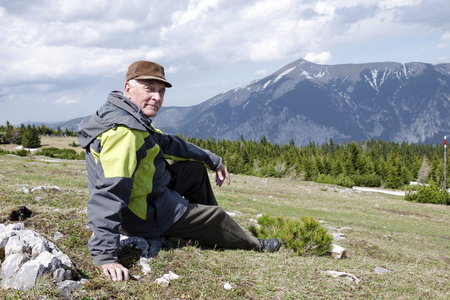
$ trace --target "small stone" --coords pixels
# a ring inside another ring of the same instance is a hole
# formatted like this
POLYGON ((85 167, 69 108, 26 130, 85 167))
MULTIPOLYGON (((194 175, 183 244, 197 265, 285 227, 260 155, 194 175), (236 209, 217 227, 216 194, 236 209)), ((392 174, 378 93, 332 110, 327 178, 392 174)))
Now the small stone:
POLYGON ((53 273, 53 281, 58 282, 62 282, 64 280, 65 276, 65 270, 63 268, 60 268, 56 269, 53 273))
POLYGON ((233 289, 232 288, 232 287, 228 282, 224 284, 224 289, 229 290, 233 289))
POLYGON ((169 285, 169 281, 161 277, 162 278, 158 278, 153 282, 160 286, 167 287, 169 285))
POLYGON ((71 292, 76 289, 81 287, 81 284, 78 282, 69 280, 65 280, 67 281, 59 282, 56 284, 59 291, 61 295, 62 296, 67 298, 70 297, 71 292))
POLYGON ((139 261, 139 265, 140 264, 142 268, 142 272, 144 273, 144 276, 148 274, 150 271, 151 273, 151 268, 149 264, 149 260, 147 258, 141 257, 139 261))
POLYGON ((328 270, 330 271, 325 271, 324 273, 335 278, 341 278, 349 281, 353 283, 359 284, 360 283, 360 279, 359 279, 355 276, 353 274, 342 272, 334 271, 328 270))
POLYGON ((56 241, 63 237, 64 235, 60 232, 57 231, 57 233, 56 231, 53 237, 53 240, 56 241))
POLYGON ((378 274, 382 274, 394 272, 392 271, 382 267, 375 267, 374 270, 375 273, 378 274))
POLYGON ((346 256, 346 249, 340 246, 333 244, 332 243, 331 257, 336 258, 334 259, 338 259, 345 258, 346 256))
POLYGON ((21 187, 23 188, 17 190, 16 192, 23 192, 25 194, 29 194, 30 192, 31 191, 27 188, 25 187, 21 187))
POLYGON ((171 280, 178 279, 179 277, 179 275, 177 275, 171 271, 167 274, 165 274, 164 273, 163 278, 165 278, 165 279, 170 281, 171 280))
POLYGON ((73 280, 74 278, 73 279, 73 274, 71 270, 65 270, 64 278, 67 280, 73 280))
POLYGON ((345 238, 344 234, 340 233, 331 233, 332 237, 333 235, 333 240, 340 240, 345 239, 345 238))

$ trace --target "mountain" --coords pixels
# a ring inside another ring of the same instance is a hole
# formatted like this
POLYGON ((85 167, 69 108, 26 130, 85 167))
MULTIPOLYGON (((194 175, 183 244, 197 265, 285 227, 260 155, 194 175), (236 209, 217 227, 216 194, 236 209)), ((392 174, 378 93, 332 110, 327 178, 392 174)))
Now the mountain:
MULTIPOLYGON (((50 123, 46 122, 31 122, 33 121, 24 122, 24 124, 26 124, 38 126, 42 126, 44 125, 53 130, 57 130, 59 126, 62 131, 65 131, 66 127, 69 131, 76 131, 80 122, 86 117, 80 117, 78 118, 72 119, 68 121, 50 123)), ((15 127, 19 127, 21 125, 14 125, 15 127)))
POLYGON ((331 65, 319 65, 301 59, 287 65, 269 76, 240 88, 222 93, 198 105, 189 107, 163 107, 154 121, 155 127, 167 132, 203 138, 228 139, 235 140, 240 138, 258 140, 264 135, 269 142, 282 144, 287 143, 292 139, 298 147, 313 141, 322 143, 333 139, 334 143, 375 139, 398 142, 421 143, 441 143, 444 135, 450 135, 450 64, 441 64, 435 65, 417 62, 404 64, 392 62, 331 65))

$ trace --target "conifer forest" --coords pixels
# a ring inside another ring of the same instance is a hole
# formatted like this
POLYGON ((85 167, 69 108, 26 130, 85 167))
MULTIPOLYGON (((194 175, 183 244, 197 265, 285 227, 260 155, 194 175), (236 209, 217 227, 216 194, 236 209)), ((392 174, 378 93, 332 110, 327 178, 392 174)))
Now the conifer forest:
MULTIPOLYGON (((444 184, 444 145, 418 144, 404 142, 400 143, 372 139, 367 141, 350 142, 342 144, 335 144, 332 139, 322 144, 310 141, 308 145, 297 147, 292 139, 289 144, 280 145, 271 143, 263 136, 259 141, 247 140, 242 136, 239 140, 216 140, 212 138, 204 139, 192 137, 184 138, 189 142, 215 153, 223 158, 223 162, 231 173, 264 177, 286 177, 322 183, 335 184, 346 187, 358 186, 373 187, 382 187, 394 189, 404 189, 412 180, 421 184, 432 183, 440 187, 449 187, 448 181, 444 184)), ((0 144, 19 144, 27 148, 37 148, 41 146, 39 137, 43 135, 66 136, 76 137, 76 132, 62 129, 52 130, 46 126, 22 125, 16 128, 7 122, 6 126, 0 126, 0 144)), ((48 155, 48 149, 42 149, 41 154, 48 155)))

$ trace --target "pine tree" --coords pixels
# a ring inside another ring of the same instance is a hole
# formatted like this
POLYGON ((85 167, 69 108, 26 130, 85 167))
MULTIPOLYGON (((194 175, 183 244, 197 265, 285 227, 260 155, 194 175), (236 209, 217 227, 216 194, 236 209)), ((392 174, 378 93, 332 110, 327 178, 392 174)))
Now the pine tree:
POLYGON ((41 142, 40 137, 34 125, 32 126, 28 125, 22 137, 22 139, 21 143, 23 147, 28 148, 38 148, 41 146, 41 142))

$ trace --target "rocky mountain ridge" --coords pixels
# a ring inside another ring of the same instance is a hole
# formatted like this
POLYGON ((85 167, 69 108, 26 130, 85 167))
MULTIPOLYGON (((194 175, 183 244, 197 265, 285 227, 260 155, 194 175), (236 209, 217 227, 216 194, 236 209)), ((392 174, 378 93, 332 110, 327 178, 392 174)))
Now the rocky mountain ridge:
POLYGON ((437 143, 443 140, 443 135, 450 133, 449 109, 450 91, 450 64, 433 65, 422 63, 410 63, 404 64, 392 62, 357 64, 329 65, 319 65, 300 59, 282 68, 269 76, 243 87, 222 93, 196 106, 163 108, 154 122, 156 127, 168 132, 204 138, 213 137, 217 139, 236 139, 240 138, 258 140, 264 135, 270 142, 284 144, 293 139, 297 146, 306 144, 310 141, 321 143, 331 139, 335 142, 381 139, 388 141, 418 143, 437 143))

